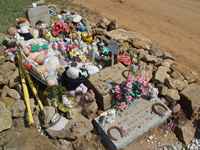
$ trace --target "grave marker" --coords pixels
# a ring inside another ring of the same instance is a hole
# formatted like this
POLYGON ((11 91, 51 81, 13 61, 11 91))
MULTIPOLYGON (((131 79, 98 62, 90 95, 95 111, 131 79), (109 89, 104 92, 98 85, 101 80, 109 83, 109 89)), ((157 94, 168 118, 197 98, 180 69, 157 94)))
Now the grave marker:
POLYGON ((154 113, 151 108, 153 104, 159 102, 159 100, 155 102, 148 101, 143 99, 138 99, 126 110, 122 112, 117 113, 117 115, 112 123, 106 123, 103 125, 100 120, 100 116, 95 119, 95 126, 98 132, 101 136, 104 144, 110 149, 108 150, 115 150, 119 149, 124 148, 129 144, 135 140, 140 136, 149 131, 150 129, 155 127, 161 124, 165 121, 167 120, 171 113, 171 111, 167 107, 167 111, 164 116, 160 116, 154 113), (116 126, 120 128, 125 129, 126 133, 123 137, 120 136, 120 132, 116 130, 113 129, 111 133, 113 137, 114 137, 118 140, 113 140, 113 139, 109 137, 108 132, 109 129, 116 126))

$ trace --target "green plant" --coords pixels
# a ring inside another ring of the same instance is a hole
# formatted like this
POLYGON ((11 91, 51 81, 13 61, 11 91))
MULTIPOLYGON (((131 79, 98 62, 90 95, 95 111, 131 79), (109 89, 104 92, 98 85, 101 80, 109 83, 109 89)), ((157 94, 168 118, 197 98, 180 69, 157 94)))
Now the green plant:
POLYGON ((6 32, 6 31, 8 27, 9 26, 15 24, 15 20, 16 18, 21 16, 25 16, 25 12, 28 6, 30 6, 32 2, 37 1, 35 0, 0 0, 0 32, 6 32))

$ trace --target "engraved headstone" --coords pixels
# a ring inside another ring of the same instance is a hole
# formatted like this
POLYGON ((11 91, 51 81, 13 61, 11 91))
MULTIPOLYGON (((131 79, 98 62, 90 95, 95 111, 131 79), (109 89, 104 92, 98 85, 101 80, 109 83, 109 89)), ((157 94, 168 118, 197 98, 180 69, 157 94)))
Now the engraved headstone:
POLYGON ((48 6, 44 5, 40 6, 38 6, 33 8, 29 8, 28 11, 28 17, 32 26, 36 26, 35 25, 39 20, 44 22, 48 24, 50 23, 50 17, 48 13, 49 11, 48 6))
MULTIPOLYGON (((152 105, 155 103, 159 102, 159 100, 154 102, 145 100, 143 99, 137 99, 139 100, 135 100, 135 102, 129 106, 128 110, 126 110, 122 112, 118 112, 116 113, 116 117, 111 121, 107 121, 106 123, 102 123, 102 119, 101 116, 97 117, 95 120, 95 127, 100 135, 101 135, 103 142, 108 148, 110 150, 115 150, 119 149, 124 148, 129 144, 135 140, 140 136, 149 131, 150 129, 155 127, 163 123, 170 116, 171 112, 166 106, 167 110, 164 116, 159 116, 159 115, 152 112, 152 105), (115 127, 122 129, 124 135, 122 137, 119 132, 116 128, 109 132, 107 131, 112 128, 115 127), (117 140, 113 140, 110 136, 111 133, 113 137, 117 140)), ((108 109, 107 112, 109 111, 108 109)))

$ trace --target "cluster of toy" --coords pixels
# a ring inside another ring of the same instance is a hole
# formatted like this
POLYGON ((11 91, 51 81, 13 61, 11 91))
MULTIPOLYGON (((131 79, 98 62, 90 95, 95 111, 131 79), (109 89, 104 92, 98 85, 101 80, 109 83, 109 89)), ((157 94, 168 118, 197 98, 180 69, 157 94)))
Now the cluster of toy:
POLYGON ((10 56, 13 57, 17 49, 18 48, 22 53, 24 59, 23 62, 27 70, 36 74, 50 86, 58 85, 59 77, 63 76, 63 71, 66 70, 64 73, 66 75, 66 79, 83 80, 89 76, 99 72, 100 69, 111 64, 112 54, 118 49, 118 45, 116 41, 111 41, 110 43, 106 43, 101 39, 95 36, 90 29, 90 25, 87 25, 86 20, 79 15, 78 14, 66 11, 62 11, 61 13, 53 17, 51 25, 49 25, 42 21, 37 21, 34 27, 30 25, 29 21, 25 18, 20 18, 16 19, 16 26, 11 27, 7 30, 10 36, 15 42, 10 46, 11 43, 8 44, 7 51, 10 56), (84 69, 89 75, 81 75, 84 69))

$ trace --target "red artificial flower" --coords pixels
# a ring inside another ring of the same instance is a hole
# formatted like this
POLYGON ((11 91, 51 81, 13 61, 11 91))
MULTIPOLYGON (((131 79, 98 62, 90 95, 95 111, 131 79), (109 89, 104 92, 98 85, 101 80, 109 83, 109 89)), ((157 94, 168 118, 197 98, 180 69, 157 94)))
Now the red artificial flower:
POLYGON ((121 54, 120 53, 117 57, 118 62, 119 62, 127 66, 131 65, 132 63, 131 56, 130 58, 129 54, 125 53, 121 54))
POLYGON ((63 32, 69 32, 69 28, 68 24, 63 21, 58 21, 56 22, 55 22, 52 28, 52 34, 53 36, 57 36, 63 32))

